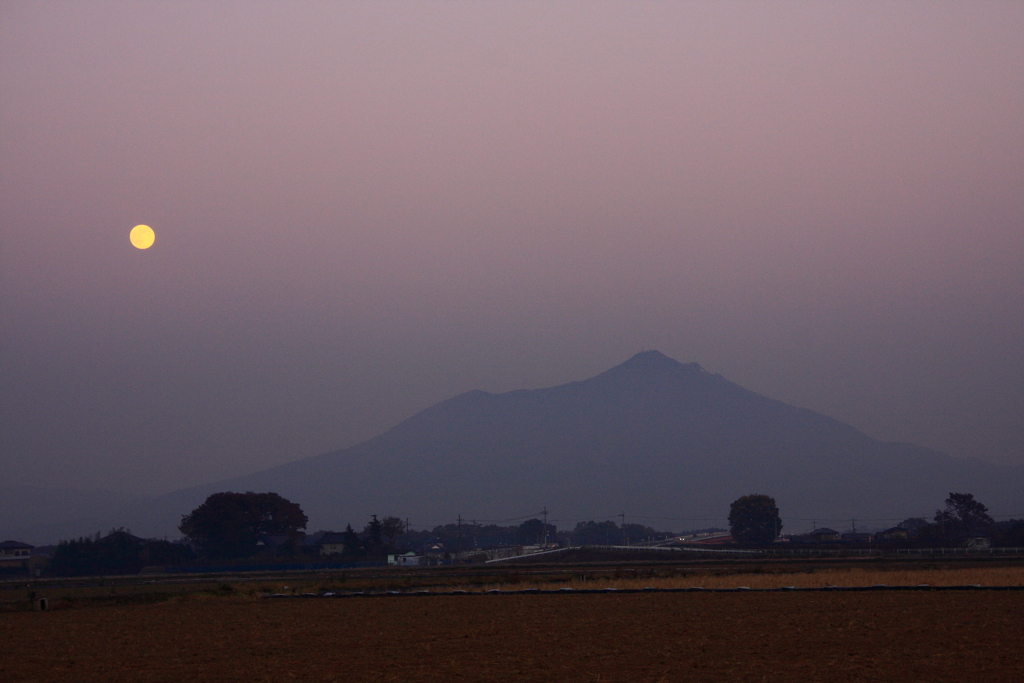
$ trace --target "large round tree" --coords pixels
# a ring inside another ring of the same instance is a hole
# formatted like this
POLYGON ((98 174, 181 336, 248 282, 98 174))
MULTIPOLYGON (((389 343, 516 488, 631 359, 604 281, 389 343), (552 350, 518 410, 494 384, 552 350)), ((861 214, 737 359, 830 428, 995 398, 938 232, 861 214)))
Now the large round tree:
POLYGON ((946 510, 937 510, 934 520, 946 538, 961 536, 974 536, 990 529, 995 522, 993 518, 989 515, 987 506, 975 500, 973 494, 951 492, 945 502, 946 510))
POLYGON ((729 517, 730 529, 733 538, 739 543, 752 544, 765 544, 773 542, 778 536, 782 528, 779 512, 774 499, 765 495, 753 494, 739 498, 731 504, 729 517))
POLYGON ((288 534, 289 542, 294 545, 301 537, 300 529, 305 529, 308 519, 299 506, 275 493, 243 493, 223 492, 213 494, 189 514, 183 516, 179 530, 194 543, 200 553, 209 557, 241 557, 255 554, 260 536, 264 534, 288 534))

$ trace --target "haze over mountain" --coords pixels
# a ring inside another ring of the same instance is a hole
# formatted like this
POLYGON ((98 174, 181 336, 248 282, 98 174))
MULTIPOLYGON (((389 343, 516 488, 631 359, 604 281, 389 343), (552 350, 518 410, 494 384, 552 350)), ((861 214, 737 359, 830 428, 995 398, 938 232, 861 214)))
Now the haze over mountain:
POLYGON ((120 492, 90 489, 65 489, 31 486, 0 486, 0 540, 15 539, 41 544, 101 530, 107 531, 116 519, 121 518, 124 509, 130 505, 146 501, 142 496, 133 496, 120 492))
POLYGON ((957 458, 913 445, 878 441, 835 419, 755 394, 693 363, 682 364, 656 351, 645 351, 591 379, 549 388, 495 394, 479 391, 465 393, 420 412, 385 433, 362 444, 233 479, 175 492, 128 508, 110 523, 127 525, 137 533, 175 536, 179 518, 214 491, 274 491, 300 504, 310 517, 310 530, 362 525, 371 514, 407 516, 414 526, 432 526, 456 519, 501 520, 534 513, 546 506, 563 527, 577 520, 606 517, 622 512, 631 520, 674 529, 724 523, 730 502, 744 493, 765 493, 776 497, 788 532, 809 528, 812 520, 873 520, 876 525, 917 515, 931 515, 951 491, 971 491, 996 514, 1019 513, 1024 497, 1024 470, 957 458))
POLYGON ((235 2, 0 2, 0 486, 108 490, 152 497, 360 444, 427 406, 468 391, 550 387, 597 374, 646 347, 701 364, 758 393, 834 416, 879 439, 916 443, 957 456, 1024 467, 1024 73, 1024 3, 593 2, 569 3, 305 2, 236 6, 235 2), (128 238, 138 223, 156 231, 153 247, 139 251, 128 238))

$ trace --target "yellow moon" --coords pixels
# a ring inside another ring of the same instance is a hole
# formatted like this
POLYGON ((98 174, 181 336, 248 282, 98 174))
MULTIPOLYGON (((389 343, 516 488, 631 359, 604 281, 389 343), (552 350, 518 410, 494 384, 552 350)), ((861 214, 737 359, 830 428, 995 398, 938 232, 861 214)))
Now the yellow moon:
POLYGON ((130 240, 133 246, 139 249, 147 249, 152 246, 155 240, 155 233, 152 228, 146 225, 137 225, 130 231, 130 240))

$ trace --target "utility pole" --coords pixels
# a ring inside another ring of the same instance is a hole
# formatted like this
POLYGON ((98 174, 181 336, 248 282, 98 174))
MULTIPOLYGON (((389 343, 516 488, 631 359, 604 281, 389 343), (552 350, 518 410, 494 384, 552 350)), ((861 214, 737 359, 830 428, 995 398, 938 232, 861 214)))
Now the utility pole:
POLYGON ((461 514, 459 514, 457 520, 457 524, 458 550, 462 550, 461 522, 462 522, 461 514))
POLYGON ((548 512, 545 505, 542 511, 543 517, 544 518, 542 531, 543 537, 542 543, 546 546, 547 542, 547 535, 548 531, 547 518, 548 512))
POLYGON ((625 525, 624 516, 625 518, 624 511, 618 515, 622 521, 620 525, 623 535, 623 539, 625 540, 625 544, 628 545, 628 539, 625 534, 625 525))
POLYGON ((856 521, 855 519, 851 519, 851 525, 853 534, 854 533, 856 533, 856 521))

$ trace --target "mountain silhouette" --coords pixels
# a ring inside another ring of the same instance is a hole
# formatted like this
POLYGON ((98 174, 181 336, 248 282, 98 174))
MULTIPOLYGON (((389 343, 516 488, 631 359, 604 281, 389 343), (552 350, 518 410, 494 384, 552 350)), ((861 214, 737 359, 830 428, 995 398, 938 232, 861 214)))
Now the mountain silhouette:
POLYGON ((694 363, 682 364, 656 351, 645 351, 593 378, 550 388, 493 394, 474 390, 432 406, 367 442, 238 478, 175 492, 127 510, 120 522, 138 533, 175 535, 179 519, 215 491, 274 491, 300 504, 310 517, 310 530, 363 525, 371 514, 407 516, 414 526, 432 526, 456 519, 501 520, 532 514, 547 506, 560 527, 572 526, 577 519, 606 518, 624 511, 627 520, 675 530, 725 523, 731 501, 744 494, 763 493, 776 498, 787 532, 809 528, 811 518, 832 523, 853 518, 881 527, 910 516, 931 516, 951 491, 971 491, 996 514, 1018 513, 1024 505, 1024 470, 950 456, 910 444, 881 442, 838 420, 753 393, 694 363))

